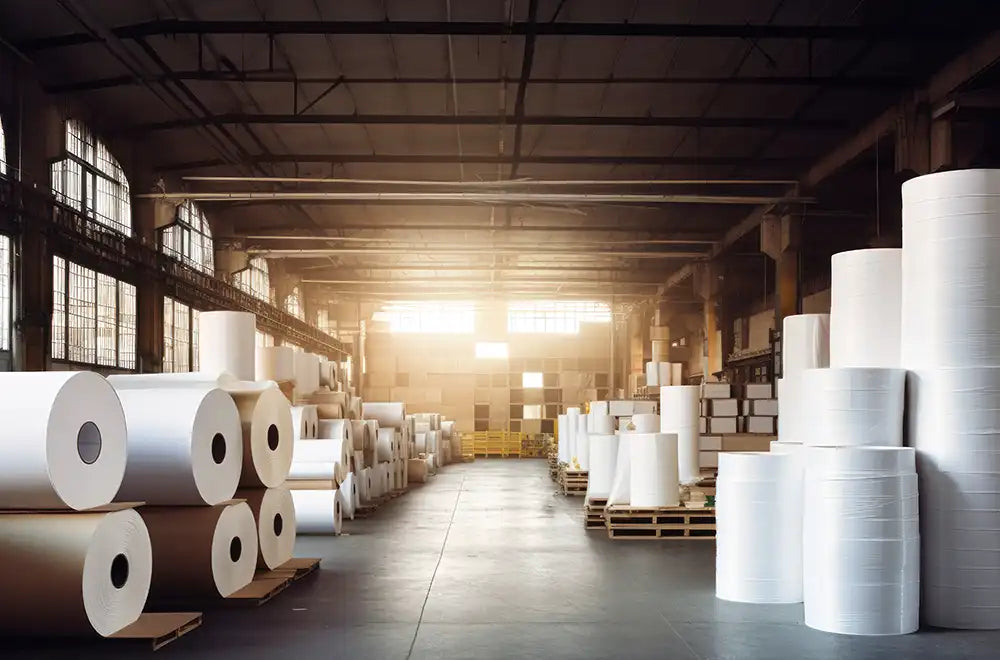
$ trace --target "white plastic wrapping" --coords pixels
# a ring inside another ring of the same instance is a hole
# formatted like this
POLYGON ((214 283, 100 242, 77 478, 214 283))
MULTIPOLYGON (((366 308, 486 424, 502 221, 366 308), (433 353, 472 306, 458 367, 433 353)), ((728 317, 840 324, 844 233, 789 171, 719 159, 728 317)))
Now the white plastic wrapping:
POLYGON ((831 259, 830 367, 900 367, 902 250, 897 248, 857 250, 835 254, 831 259))
POLYGON ((679 490, 677 460, 677 435, 672 433, 628 433, 628 443, 631 456, 630 463, 629 504, 634 507, 656 507, 677 506, 679 502, 679 490))
POLYGON ((243 464, 243 443, 239 412, 231 396, 219 389, 193 388, 170 389, 128 389, 117 392, 125 413, 128 438, 127 461, 124 478, 115 500, 126 502, 142 501, 150 505, 214 505, 231 499, 238 486, 243 464))
POLYGON ((227 372, 242 380, 255 381, 256 325, 255 315, 247 312, 225 311, 202 311, 199 316, 199 326, 198 330, 200 371, 208 373, 216 373, 227 372))
POLYGON ((126 466, 126 425, 122 407, 112 386, 100 375, 90 372, 0 372, 0 417, 3 421, 4 438, 0 443, 0 509, 84 509, 105 505, 115 497, 123 478, 126 466))
POLYGON ((292 406, 290 411, 292 418, 294 440, 317 438, 319 420, 315 404, 302 405, 292 406))
POLYGON ((920 559, 917 489, 913 449, 899 447, 806 447, 805 454, 803 549, 804 598, 805 623, 812 628, 835 633, 861 635, 888 635, 914 632, 919 626, 920 559))
POLYGON ((295 365, 294 350, 287 346, 272 346, 268 347, 256 346, 255 351, 255 380, 288 381, 295 380, 295 365))
POLYGON ((264 570, 277 568, 292 558, 295 541, 295 516, 294 507, 288 487, 282 487, 263 489, 240 489, 237 493, 238 498, 245 499, 253 514, 258 533, 258 552, 257 567, 264 570))
POLYGON ((802 542, 802 509, 803 475, 800 462, 792 454, 751 452, 720 452, 718 459, 716 526, 716 597, 725 600, 754 603, 798 603, 803 599, 802 542))
POLYGON ((680 484, 692 484, 700 480, 699 448, 700 387, 676 385, 660 387, 660 424, 659 431, 663 433, 676 434, 678 441, 678 475, 680 484))
POLYGON ((343 515, 341 498, 337 490, 293 490, 291 493, 295 509, 296 533, 300 535, 339 535, 342 530, 342 523, 343 515))
POLYGON ((405 413, 405 404, 401 402, 363 402, 361 416, 365 419, 373 419, 377 421, 380 427, 385 427, 400 428, 404 425, 405 413))
POLYGON ((0 514, 0 589, 6 596, 0 600, 0 632, 18 635, 84 635, 94 632, 106 637, 136 621, 143 610, 149 593, 152 565, 152 553, 149 535, 142 520, 133 509, 107 513, 0 514))
POLYGON ((845 367, 805 370, 802 381, 802 397, 805 401, 801 411, 808 424, 807 432, 803 435, 805 444, 823 446, 902 446, 903 430, 904 395, 906 371, 898 368, 845 367))
POLYGON ((589 437, 589 466, 587 499, 596 498, 609 498, 615 474, 619 443, 619 437, 613 433, 591 433, 589 437))

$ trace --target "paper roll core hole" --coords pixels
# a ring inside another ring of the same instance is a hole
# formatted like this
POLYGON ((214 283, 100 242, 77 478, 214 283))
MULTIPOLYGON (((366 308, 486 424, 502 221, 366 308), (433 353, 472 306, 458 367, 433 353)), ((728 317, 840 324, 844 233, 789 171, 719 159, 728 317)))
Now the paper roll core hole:
POLYGON ((129 565, 128 558, 123 554, 119 553, 113 558, 110 569, 110 579, 113 586, 117 589, 123 588, 127 582, 129 575, 129 565))
POLYGON ((279 443, 279 432, 277 426, 274 424, 270 424, 267 430, 267 442, 269 449, 273 451, 277 450, 279 443))
POLYGON ((283 519, 280 513, 274 515, 273 522, 273 532, 276 537, 280 537, 282 533, 283 529, 283 519))
POLYGON ((211 452, 213 460, 216 464, 222 464, 226 456, 226 440, 223 434, 217 432, 213 437, 211 447, 211 452))
POLYGON ((231 561, 235 563, 238 562, 242 554, 242 543, 239 537, 235 537, 231 540, 229 552, 231 561))
POLYGON ((87 421, 79 428, 77 439, 77 448, 80 459, 86 464, 92 464, 96 462, 100 455, 102 447, 102 439, 100 429, 92 421, 87 421))

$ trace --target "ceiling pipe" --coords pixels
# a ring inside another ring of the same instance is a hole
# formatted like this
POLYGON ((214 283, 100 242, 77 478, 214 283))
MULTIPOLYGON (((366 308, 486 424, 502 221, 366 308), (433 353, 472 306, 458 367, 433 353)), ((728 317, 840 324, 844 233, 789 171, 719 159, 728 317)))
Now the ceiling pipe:
MULTIPOLYGON (((493 244, 471 244, 467 242, 415 239, 410 238, 372 237, 283 236, 249 235, 244 237, 224 238, 216 238, 221 245, 228 241, 238 242, 242 240, 271 240, 340 242, 352 242, 395 243, 404 244, 411 247, 424 247, 457 245, 469 247, 491 247, 493 244)), ((631 239, 629 240, 602 240, 561 242, 559 247, 598 247, 606 245, 711 245, 715 241, 699 239, 631 239)), ((522 245, 504 242, 498 245, 506 247, 535 247, 535 243, 522 245)))
MULTIPOLYGON (((515 248, 505 247, 490 248, 442 247, 425 253, 427 257, 439 254, 466 255, 488 255, 499 254, 515 256, 528 254, 549 255, 576 255, 588 257, 625 257, 643 259, 696 259, 706 256, 708 252, 620 251, 596 250, 588 251, 570 250, 559 248, 519 247, 515 248)), ((247 254, 275 258, 313 258, 344 254, 392 254, 409 255, 420 254, 412 248, 384 247, 368 247, 362 248, 290 249, 248 249, 247 254)))
POLYGON ((793 179, 668 179, 544 180, 523 178, 504 180, 459 181, 339 178, 306 177, 224 176, 190 175, 181 178, 186 181, 225 183, 236 182, 269 183, 304 183, 350 185, 422 186, 433 187, 455 186, 471 188, 573 186, 643 186, 676 185, 793 185, 799 183, 793 179))

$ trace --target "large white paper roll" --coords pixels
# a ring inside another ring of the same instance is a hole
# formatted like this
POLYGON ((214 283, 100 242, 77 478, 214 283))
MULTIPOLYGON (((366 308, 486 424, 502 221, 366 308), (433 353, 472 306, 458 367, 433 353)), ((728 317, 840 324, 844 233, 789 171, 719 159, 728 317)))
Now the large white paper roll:
POLYGON ((148 529, 152 545, 153 565, 150 600, 156 602, 228 596, 251 582, 257 565, 258 551, 258 533, 251 508, 244 502, 206 507, 144 507, 139 511, 148 529))
POLYGON ((240 487, 277 487, 286 479, 292 459, 293 436, 290 404, 281 391, 275 388, 257 391, 229 391, 239 411, 243 440, 243 467, 240 482, 240 487))
POLYGON ((246 312, 224 311, 204 311, 200 313, 198 330, 200 371, 210 373, 227 372, 242 380, 255 381, 256 323, 254 314, 246 312))
POLYGON ((660 385, 660 379, 659 362, 653 361, 645 362, 646 386, 649 387, 655 387, 660 385))
POLYGON ((692 484, 700 480, 699 445, 700 387, 676 385, 660 387, 660 432, 675 434, 678 440, 678 476, 680 484, 692 484))
POLYGON ((303 405, 291 406, 291 412, 292 419, 294 440, 317 438, 319 421, 316 405, 307 404, 303 405))
POLYGON ((569 423, 567 414, 559 414, 557 418, 557 457, 558 462, 568 464, 569 460, 569 423))
POLYGON ((849 251, 832 255, 831 263, 830 367, 900 367, 902 250, 895 248, 880 248, 849 251))
POLYGON ((144 609, 150 586, 152 559, 150 539, 143 521, 133 509, 107 513, 0 514, 0 591, 5 595, 0 601, 0 632, 19 635, 81 635, 94 632, 106 637, 136 621, 144 609))
POLYGON ((588 416, 582 414, 576 418, 578 426, 574 436, 575 445, 574 448, 575 454, 573 458, 573 464, 577 469, 585 471, 589 470, 589 443, 588 416))
POLYGON ((829 367, 830 314, 802 314, 784 317, 782 333, 782 376, 786 379, 807 369, 829 367))
POLYGON ((317 434, 320 439, 342 439, 351 441, 352 445, 354 444, 354 427, 351 420, 345 419, 321 419, 319 421, 317 434))
POLYGON ((396 448, 396 429, 387 427, 378 429, 375 457, 377 462, 385 462, 390 461, 397 457, 396 448))
POLYGON ((243 443, 239 412, 231 396, 219 389, 184 388, 180 389, 128 389, 117 392, 125 413, 128 437, 128 455, 124 479, 115 499, 125 502, 141 501, 151 505, 215 505, 232 498, 240 479, 243 463, 243 443))
POLYGON ((808 421, 808 432, 804 434, 805 444, 824 446, 902 446, 903 428, 904 392, 906 373, 903 369, 893 368, 846 367, 805 370, 802 377, 803 419, 808 421))
POLYGON ((377 421, 380 427, 384 427, 401 428, 404 424, 405 416, 405 404, 401 402, 363 402, 361 416, 365 419, 373 419, 377 421))
POLYGON ((777 428, 779 441, 785 444, 803 444, 810 431, 811 426, 802 423, 804 399, 802 388, 802 374, 799 373, 790 378, 780 378, 776 380, 778 404, 780 413, 778 417, 777 428))
POLYGON ((297 392, 307 395, 317 391, 320 387, 319 376, 319 356, 312 353, 301 351, 295 351, 294 358, 295 388, 297 392))
POLYGON ((240 489, 237 493, 238 498, 245 499, 253 514, 258 533, 258 550, 257 567, 261 569, 274 569, 292 559, 295 541, 295 517, 294 506, 288 488, 283 486, 278 488, 258 489, 240 489))
POLYGON ((679 491, 677 457, 677 435, 664 433, 627 433, 631 457, 629 503, 635 507, 656 507, 677 506, 679 502, 679 491))
POLYGON ((296 525, 296 532, 300 535, 339 535, 342 530, 342 503, 338 490, 293 490, 291 493, 295 507, 296 525))
POLYGON ((629 504, 631 467, 631 448, 629 444, 629 439, 634 433, 624 432, 619 435, 618 450, 615 465, 615 471, 608 497, 607 505, 616 504, 620 505, 629 504))
POLYGON ((590 413, 596 415, 609 415, 609 401, 591 401, 590 404, 590 413))
POLYGON ((324 461, 294 462, 291 465, 288 477, 289 482, 295 481, 312 480, 328 480, 334 482, 339 482, 338 475, 342 475, 344 469, 343 464, 337 461, 324 461))
MULTIPOLYGON (((325 464, 335 463, 334 474, 335 479, 339 484, 346 478, 347 473, 351 471, 353 458, 352 454, 353 450, 350 440, 342 439, 317 439, 315 440, 304 440, 294 444, 293 457, 293 463, 297 468, 295 478, 317 478, 301 476, 305 469, 305 465, 314 463, 325 464)), ((321 471, 326 472, 325 466, 321 471)))
POLYGON ((805 451, 803 558, 805 624, 816 629, 843 634, 868 635, 904 634, 915 631, 919 625, 920 550, 916 475, 914 471, 914 451, 909 447, 807 447, 805 451))
POLYGON ((295 365, 294 350, 287 346, 272 346, 268 347, 256 346, 255 351, 255 380, 290 381, 295 380, 295 365))
POLYGON ((602 434, 606 435, 615 433, 615 418, 606 414, 596 413, 592 411, 588 415, 588 421, 587 426, 589 434, 602 434))
POLYGON ((579 407, 571 407, 567 409, 567 462, 571 469, 575 469, 575 461, 577 453, 577 435, 579 431, 579 418, 581 415, 581 411, 579 407))
POLYGON ((613 433, 591 433, 589 439, 589 465, 587 499, 598 498, 609 498, 615 474, 619 444, 619 437, 613 433))
POLYGON ((363 420, 357 419, 350 419, 352 429, 351 436, 353 446, 357 449, 361 449, 372 446, 373 442, 369 435, 370 431, 368 426, 363 420))
POLYGON ((126 427, 124 413, 115 391, 103 377, 91 372, 0 372, 0 417, 3 421, 4 438, 0 443, 0 509, 84 509, 105 505, 114 498, 122 481, 126 465, 126 427))
POLYGON ((347 474, 337 491, 341 499, 342 516, 348 519, 353 520, 355 516, 355 507, 358 497, 356 483, 353 472, 347 474))
POLYGON ((415 429, 416 433, 427 433, 432 430, 432 426, 430 421, 416 421, 415 424, 415 429))
POLYGON ((623 430, 627 432, 646 433, 654 433, 659 431, 661 423, 660 416, 656 414, 648 413, 640 413, 632 416, 629 421, 625 426, 623 430))
POLYGON ((359 502, 363 504, 369 502, 372 496, 370 492, 371 474, 371 467, 366 467, 357 472, 355 481, 358 493, 359 502))
POLYGON ((799 461, 792 454, 748 452, 720 452, 717 483, 716 596, 725 600, 754 603, 795 603, 803 601, 802 547, 802 500, 803 474, 799 461))

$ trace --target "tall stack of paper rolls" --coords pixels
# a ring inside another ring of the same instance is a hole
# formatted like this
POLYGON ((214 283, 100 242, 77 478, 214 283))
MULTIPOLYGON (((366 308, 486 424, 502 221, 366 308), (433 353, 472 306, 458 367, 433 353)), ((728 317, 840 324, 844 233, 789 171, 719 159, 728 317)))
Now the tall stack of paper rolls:
POLYGON ((808 433, 804 436, 805 444, 821 446, 902 446, 904 402, 905 370, 896 368, 857 367, 833 367, 824 369, 809 369, 804 372, 802 380, 804 402, 803 411, 810 423, 808 433))
POLYGON ((826 314, 803 314, 786 317, 783 322, 782 335, 782 377, 778 387, 779 409, 781 413, 778 418, 778 437, 781 442, 801 444, 810 431, 809 421, 803 418, 802 379, 804 370, 829 366, 830 315, 826 314))
POLYGON ((1000 629, 1000 563, 996 533, 1000 526, 1000 238, 1000 170, 968 170, 937 173, 912 179, 903 185, 902 366, 908 370, 908 443, 917 450, 922 528, 922 616, 926 623, 944 628, 1000 629))
POLYGON ((636 433, 629 435, 630 466, 629 505, 636 507, 654 507, 677 506, 679 502, 679 489, 677 463, 677 435, 672 433, 636 433))
POLYGON ((699 448, 700 386, 677 386, 660 387, 660 432, 674 434, 678 437, 678 473, 680 484, 692 484, 700 480, 699 448))

